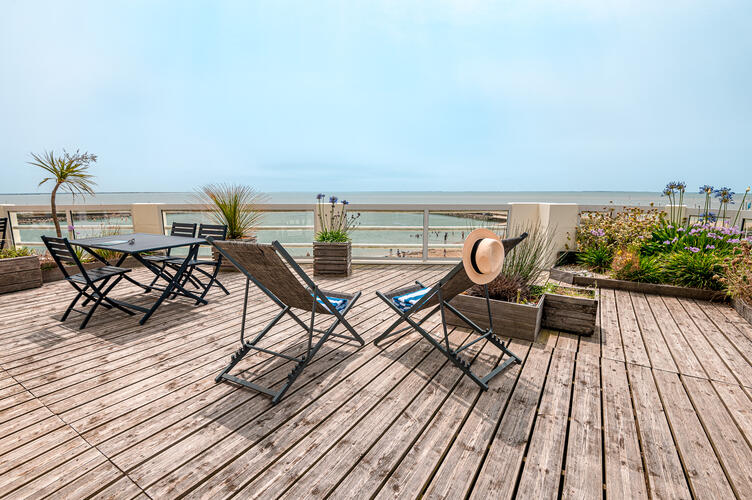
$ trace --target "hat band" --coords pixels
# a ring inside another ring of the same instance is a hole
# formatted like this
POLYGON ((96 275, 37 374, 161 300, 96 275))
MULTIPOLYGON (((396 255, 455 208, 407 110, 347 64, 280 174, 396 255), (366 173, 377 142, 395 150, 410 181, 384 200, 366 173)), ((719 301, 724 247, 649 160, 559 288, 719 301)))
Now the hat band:
POLYGON ((471 265, 475 272, 481 275, 484 274, 477 266, 476 261, 476 253, 480 243, 482 241, 482 237, 481 239, 476 240, 473 245, 470 256, 470 261, 471 265))

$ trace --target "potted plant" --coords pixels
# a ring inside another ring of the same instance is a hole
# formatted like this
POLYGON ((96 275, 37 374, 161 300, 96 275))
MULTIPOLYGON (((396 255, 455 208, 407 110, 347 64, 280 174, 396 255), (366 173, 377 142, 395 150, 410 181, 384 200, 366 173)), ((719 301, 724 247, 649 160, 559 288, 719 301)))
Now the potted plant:
MULTIPOLYGON (((542 281, 551 254, 552 238, 552 229, 541 231, 540 225, 523 229, 530 235, 515 247, 505 258, 501 272, 497 278, 488 284, 491 307, 491 313, 494 329, 499 335, 533 341, 537 339, 542 323, 544 296, 544 288, 537 284, 542 281)), ((480 326, 486 328, 488 324, 488 312, 483 287, 476 286, 451 300, 451 304, 480 326)), ((456 326, 464 326, 463 321, 448 311, 447 322, 456 326)), ((512 230, 511 234, 519 234, 522 230, 512 230)))
POLYGON ((343 200, 339 204, 336 196, 330 197, 327 204, 324 194, 318 194, 317 199, 317 218, 318 226, 313 244, 314 266, 314 276, 324 275, 329 276, 349 276, 351 272, 351 263, 352 257, 350 232, 357 227, 359 214, 348 216, 345 209, 350 202, 343 200))
POLYGON ((38 256, 25 246, 18 248, 9 248, 0 251, 0 294, 15 291, 39 287, 42 285, 42 279, 40 265, 38 256))
MULTIPOLYGON (((256 232, 262 217, 262 213, 257 206, 265 201, 265 196, 249 186, 238 184, 211 184, 200 187, 197 197, 209 213, 213 223, 227 226, 227 240, 243 240, 256 241, 256 232)), ((226 271, 234 271, 235 267, 228 261, 223 259, 221 270, 226 271)), ((214 260, 219 259, 216 251, 212 246, 212 253, 214 260)))

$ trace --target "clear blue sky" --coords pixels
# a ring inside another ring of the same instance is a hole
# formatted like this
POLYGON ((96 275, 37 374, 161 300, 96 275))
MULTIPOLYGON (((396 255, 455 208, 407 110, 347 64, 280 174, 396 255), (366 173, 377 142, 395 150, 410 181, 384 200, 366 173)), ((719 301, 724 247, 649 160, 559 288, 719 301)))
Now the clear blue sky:
POLYGON ((199 184, 215 181, 244 182, 266 191, 406 190, 658 190, 668 179, 684 179, 690 184, 730 185, 739 191, 752 182, 752 1, 531 0, 526 2, 454 0, 206 2, 168 1, 3 1, 0 30, 0 192, 34 192, 41 173, 24 164, 30 151, 79 147, 101 155, 95 170, 101 191, 189 191, 199 184))

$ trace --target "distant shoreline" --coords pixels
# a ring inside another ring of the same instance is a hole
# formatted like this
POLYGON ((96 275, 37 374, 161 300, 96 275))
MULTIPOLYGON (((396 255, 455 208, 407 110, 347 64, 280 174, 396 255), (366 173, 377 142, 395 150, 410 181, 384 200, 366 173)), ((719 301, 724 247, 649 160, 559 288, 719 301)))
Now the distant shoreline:
MULTIPOLYGON (((638 205, 643 206, 667 204, 668 200, 657 192, 611 191, 534 191, 479 192, 426 191, 417 192, 399 191, 351 191, 327 193, 357 204, 500 204, 518 202, 576 203, 582 205, 638 205)), ((154 203, 177 204, 195 202, 195 192, 100 192, 93 196, 71 198, 70 194, 58 194, 58 204, 111 204, 154 203)), ((33 205, 49 204, 49 193, 0 193, 0 204, 33 205)), ((315 202, 316 192, 267 192, 268 202, 275 204, 303 204, 315 202)), ((688 192, 685 196, 685 203, 690 206, 703 206, 705 196, 688 192)))

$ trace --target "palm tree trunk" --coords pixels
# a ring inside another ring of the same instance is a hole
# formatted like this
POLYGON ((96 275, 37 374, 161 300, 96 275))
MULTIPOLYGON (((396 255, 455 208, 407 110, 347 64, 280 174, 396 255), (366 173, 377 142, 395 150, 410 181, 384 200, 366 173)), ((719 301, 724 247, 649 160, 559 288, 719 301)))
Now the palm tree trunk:
POLYGON ((51 195, 51 204, 52 216, 58 238, 62 237, 62 234, 60 224, 58 218, 56 206, 56 193, 60 185, 59 181, 53 189, 51 195))

